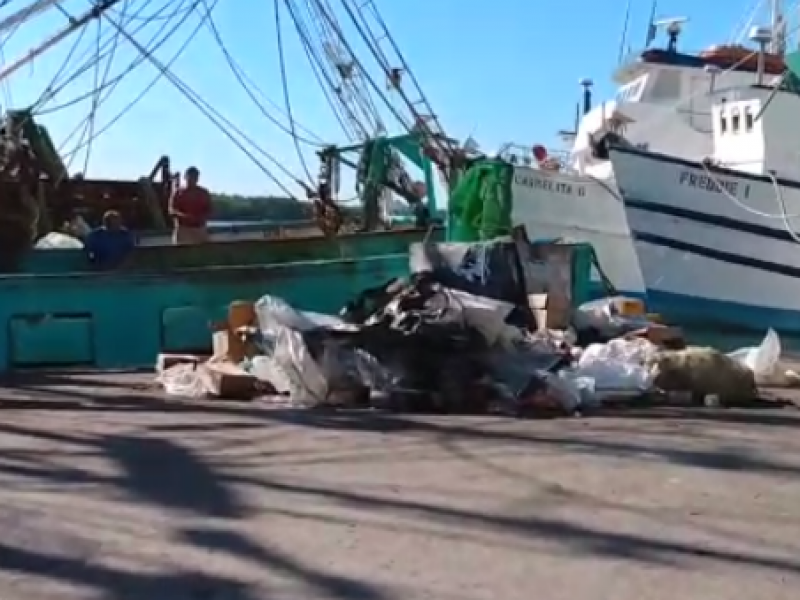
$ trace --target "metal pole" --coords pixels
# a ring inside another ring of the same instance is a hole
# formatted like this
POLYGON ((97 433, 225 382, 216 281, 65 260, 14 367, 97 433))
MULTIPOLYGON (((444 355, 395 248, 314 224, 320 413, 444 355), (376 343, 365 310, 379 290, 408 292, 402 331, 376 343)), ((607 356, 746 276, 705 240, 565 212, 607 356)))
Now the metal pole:
POLYGON ((0 81, 5 79, 24 66, 60 42, 71 34, 91 21, 100 17, 102 13, 117 4, 120 0, 104 0, 78 18, 74 20, 64 29, 57 33, 37 47, 29 51, 27 55, 9 65, 0 71, 0 81))

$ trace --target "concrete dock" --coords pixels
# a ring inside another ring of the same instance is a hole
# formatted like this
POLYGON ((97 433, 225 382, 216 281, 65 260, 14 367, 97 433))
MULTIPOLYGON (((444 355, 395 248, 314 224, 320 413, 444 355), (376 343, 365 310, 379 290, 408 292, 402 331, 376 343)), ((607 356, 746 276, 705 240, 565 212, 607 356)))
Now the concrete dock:
POLYGON ((295 412, 254 405, 216 403, 166 404, 139 375, 55 375, 16 380, 14 388, 0 388, 0 588, 3 600, 85 599, 200 600, 501 600, 675 600, 776 600, 797 598, 800 587, 800 411, 794 408, 632 410, 602 417, 532 420, 485 417, 420 418, 358 413, 295 412))

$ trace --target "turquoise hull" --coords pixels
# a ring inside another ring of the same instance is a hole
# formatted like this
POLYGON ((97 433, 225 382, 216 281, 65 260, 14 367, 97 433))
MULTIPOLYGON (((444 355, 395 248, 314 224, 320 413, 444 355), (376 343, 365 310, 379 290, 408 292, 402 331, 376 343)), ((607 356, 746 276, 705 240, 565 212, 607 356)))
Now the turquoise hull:
MULTIPOLYGON (((142 368, 153 366, 158 353, 209 353, 211 344, 211 324, 224 319, 232 300, 256 300, 265 294, 277 295, 300 309, 334 314, 360 291, 408 274, 408 246, 426 236, 431 242, 443 239, 443 231, 426 232, 408 230, 379 233, 346 235, 332 240, 316 238, 220 243, 199 246, 138 248, 126 268, 111 272, 91 272, 83 252, 51 250, 31 253, 22 273, 0 276, 0 372, 23 368, 43 367, 142 368)), ((576 245, 573 260, 573 299, 577 304, 590 298, 591 246, 576 245)))
POLYGON ((315 261, 259 266, 230 266, 175 270, 167 273, 82 273, 18 275, 0 278, 0 323, 6 323, 0 348, 0 371, 20 368, 50 366, 90 366, 94 368, 131 368, 152 366, 159 351, 176 353, 206 351, 210 349, 211 323, 225 318, 228 304, 235 299, 256 299, 267 293, 279 296, 301 309, 336 313, 357 291, 408 273, 408 257, 405 253, 350 260, 315 261))

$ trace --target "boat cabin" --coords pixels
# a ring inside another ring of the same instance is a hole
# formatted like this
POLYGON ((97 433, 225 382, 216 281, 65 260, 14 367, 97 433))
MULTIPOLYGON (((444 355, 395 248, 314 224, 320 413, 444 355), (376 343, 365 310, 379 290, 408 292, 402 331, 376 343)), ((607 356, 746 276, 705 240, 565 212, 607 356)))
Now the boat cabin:
MULTIPOLYGON (((759 50, 738 46, 714 46, 695 54, 679 52, 677 48, 678 27, 672 26, 668 31, 671 40, 666 48, 649 48, 624 61, 614 74, 614 80, 620 84, 614 98, 585 111, 578 127, 571 156, 572 165, 578 172, 605 179, 613 175, 602 141, 609 133, 636 147, 691 158, 698 158, 712 154, 714 128, 711 106, 736 89, 746 88, 754 84, 774 84, 786 68, 782 56, 762 51, 760 61, 759 50)), ((759 28, 759 43, 768 32, 759 28)))
POLYGON ((754 86, 736 92, 736 98, 721 100, 712 107, 714 138, 713 161, 721 166, 761 175, 771 171, 778 176, 796 180, 800 179, 800 139, 786 124, 795 122, 800 114, 800 96, 790 91, 775 91, 768 88, 754 86))

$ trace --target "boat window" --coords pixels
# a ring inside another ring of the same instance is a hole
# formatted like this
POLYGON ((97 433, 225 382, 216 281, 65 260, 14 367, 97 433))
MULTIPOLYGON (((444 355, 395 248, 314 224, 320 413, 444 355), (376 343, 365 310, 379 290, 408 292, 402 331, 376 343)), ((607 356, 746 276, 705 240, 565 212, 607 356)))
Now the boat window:
POLYGON ((738 133, 740 129, 740 116, 737 109, 737 111, 731 114, 731 129, 734 134, 738 133))
POLYGON ((620 88, 616 96, 616 100, 620 102, 638 102, 647 79, 647 74, 634 81, 620 88))
POLYGON ((754 124, 754 116, 751 109, 749 107, 745 109, 745 130, 749 132, 753 130, 754 124))
POLYGON ((727 120, 726 116, 722 113, 720 113, 720 133, 724 135, 727 131, 727 120))
POLYGON ((658 101, 665 100, 673 100, 681 97, 682 72, 667 70, 663 70, 652 76, 653 80, 647 91, 647 98, 658 101))

